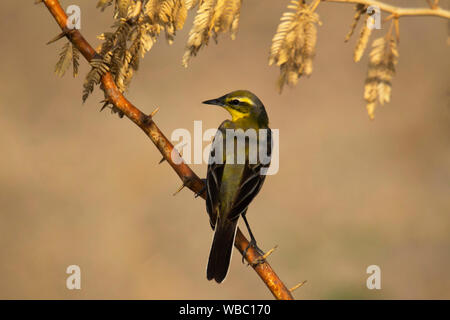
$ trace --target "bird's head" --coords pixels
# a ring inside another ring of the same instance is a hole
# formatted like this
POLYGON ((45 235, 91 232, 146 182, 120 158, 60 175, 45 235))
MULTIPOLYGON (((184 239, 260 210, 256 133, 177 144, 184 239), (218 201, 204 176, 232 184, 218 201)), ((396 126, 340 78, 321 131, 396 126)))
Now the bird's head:
POLYGON ((231 114, 233 122, 243 118, 256 121, 258 124, 268 126, 268 118, 263 104, 257 96, 249 91, 245 90, 237 90, 215 99, 203 101, 204 104, 218 105, 223 107, 231 114))

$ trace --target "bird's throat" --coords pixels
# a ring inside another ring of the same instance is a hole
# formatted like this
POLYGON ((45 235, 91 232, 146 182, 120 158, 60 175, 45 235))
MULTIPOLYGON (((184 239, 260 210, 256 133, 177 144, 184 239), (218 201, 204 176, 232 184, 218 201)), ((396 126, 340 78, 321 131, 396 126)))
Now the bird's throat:
POLYGON ((231 114, 232 118, 232 122, 235 122, 243 118, 245 118, 249 116, 249 113, 243 113, 233 109, 229 107, 225 107, 230 114, 231 114))

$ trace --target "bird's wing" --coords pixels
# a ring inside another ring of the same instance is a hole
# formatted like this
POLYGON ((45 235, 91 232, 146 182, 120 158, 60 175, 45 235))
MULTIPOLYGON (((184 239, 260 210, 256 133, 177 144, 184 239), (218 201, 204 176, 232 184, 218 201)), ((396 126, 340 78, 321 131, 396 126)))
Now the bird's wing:
MULTIPOLYGON (((270 163, 271 162, 264 164, 259 162, 255 164, 246 164, 242 177, 239 189, 234 199, 233 203, 232 208, 228 215, 228 219, 237 219, 247 208, 250 203, 255 197, 259 192, 265 180, 266 175, 261 175, 261 169, 269 167, 270 163)), ((267 141, 261 141, 258 143, 266 143, 267 147, 267 155, 270 159, 271 155, 272 143, 271 132, 269 128, 267 131, 267 141)))
MULTIPOLYGON (((265 179, 265 175, 261 175, 261 169, 269 167, 270 163, 265 164, 259 163, 253 164, 247 163, 243 168, 238 187, 234 193, 231 203, 227 206, 230 210, 226 214, 226 219, 233 220, 237 219, 247 208, 250 203, 258 193, 262 186, 265 179)), ((211 162, 211 157, 214 157, 214 152, 218 137, 217 134, 212 144, 210 160, 207 172, 207 202, 206 200, 207 211, 210 217, 211 227, 214 229, 218 214, 220 203, 223 197, 221 194, 222 176, 223 177, 226 159, 225 152, 222 163, 217 163, 211 162)), ((267 141, 262 143, 267 143, 267 155, 270 159, 271 153, 271 132, 268 128, 267 141)), ((222 146, 225 146, 225 127, 231 125, 225 121, 219 128, 222 134, 222 146)))
POLYGON ((221 163, 216 163, 215 156, 216 148, 224 146, 226 137, 225 131, 225 127, 230 125, 230 121, 226 120, 219 127, 215 137, 211 145, 211 150, 208 165, 206 182, 207 180, 207 188, 206 192, 207 196, 206 203, 207 212, 210 218, 210 223, 213 230, 217 219, 217 213, 219 205, 219 200, 220 190, 225 163, 225 155, 223 155, 221 163), (222 145, 219 144, 219 139, 221 139, 222 145))

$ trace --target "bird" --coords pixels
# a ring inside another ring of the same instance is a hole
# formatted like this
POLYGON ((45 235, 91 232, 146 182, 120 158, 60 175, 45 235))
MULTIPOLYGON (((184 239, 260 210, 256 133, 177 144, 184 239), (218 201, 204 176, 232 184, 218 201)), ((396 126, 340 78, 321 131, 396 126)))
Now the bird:
POLYGON ((265 180, 266 175, 262 173, 270 166, 272 144, 271 131, 269 127, 269 120, 264 105, 256 95, 247 90, 237 90, 211 100, 203 101, 203 103, 222 107, 231 114, 231 120, 227 119, 221 123, 213 140, 207 169, 206 186, 206 208, 214 234, 207 265, 207 280, 214 280, 218 283, 222 283, 228 272, 239 218, 242 217, 249 232, 251 240, 243 255, 243 261, 249 247, 253 246, 260 254, 264 253, 258 246, 248 223, 246 216, 248 206, 259 192, 265 180), (233 133, 241 130, 245 133, 254 131, 253 141, 250 134, 243 144, 239 145, 238 138, 233 137, 232 144, 227 145, 227 134, 231 128, 233 133), (252 156, 251 147, 256 145, 259 151, 257 159, 252 156), (239 161, 239 151, 245 157, 239 161), (264 147, 263 158, 260 151, 260 147, 264 147))

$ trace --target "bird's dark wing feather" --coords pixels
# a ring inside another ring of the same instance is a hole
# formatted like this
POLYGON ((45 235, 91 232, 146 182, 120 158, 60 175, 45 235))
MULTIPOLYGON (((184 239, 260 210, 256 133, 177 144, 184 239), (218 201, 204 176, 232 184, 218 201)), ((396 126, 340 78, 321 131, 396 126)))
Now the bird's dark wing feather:
MULTIPOLYGON (((255 197, 259 192, 265 180, 266 175, 261 175, 261 169, 269 167, 270 163, 264 164, 259 162, 256 164, 248 164, 246 165, 239 190, 235 198, 232 209, 227 217, 232 220, 239 218, 240 215, 244 213, 248 206, 255 197)), ((269 128, 267 131, 267 140, 263 142, 264 141, 259 141, 259 143, 266 143, 267 147, 267 154, 269 158, 271 157, 272 143, 271 131, 269 128)))
POLYGON ((218 127, 218 132, 220 131, 221 135, 220 137, 217 133, 211 145, 211 151, 207 171, 207 188, 206 192, 207 196, 206 203, 207 212, 210 218, 210 223, 213 230, 214 230, 217 217, 217 212, 219 205, 219 199, 220 189, 225 162, 225 158, 224 156, 221 163, 216 163, 212 160, 215 159, 215 152, 219 137, 222 139, 222 146, 224 146, 226 137, 225 132, 225 123, 230 121, 225 121, 218 127))

